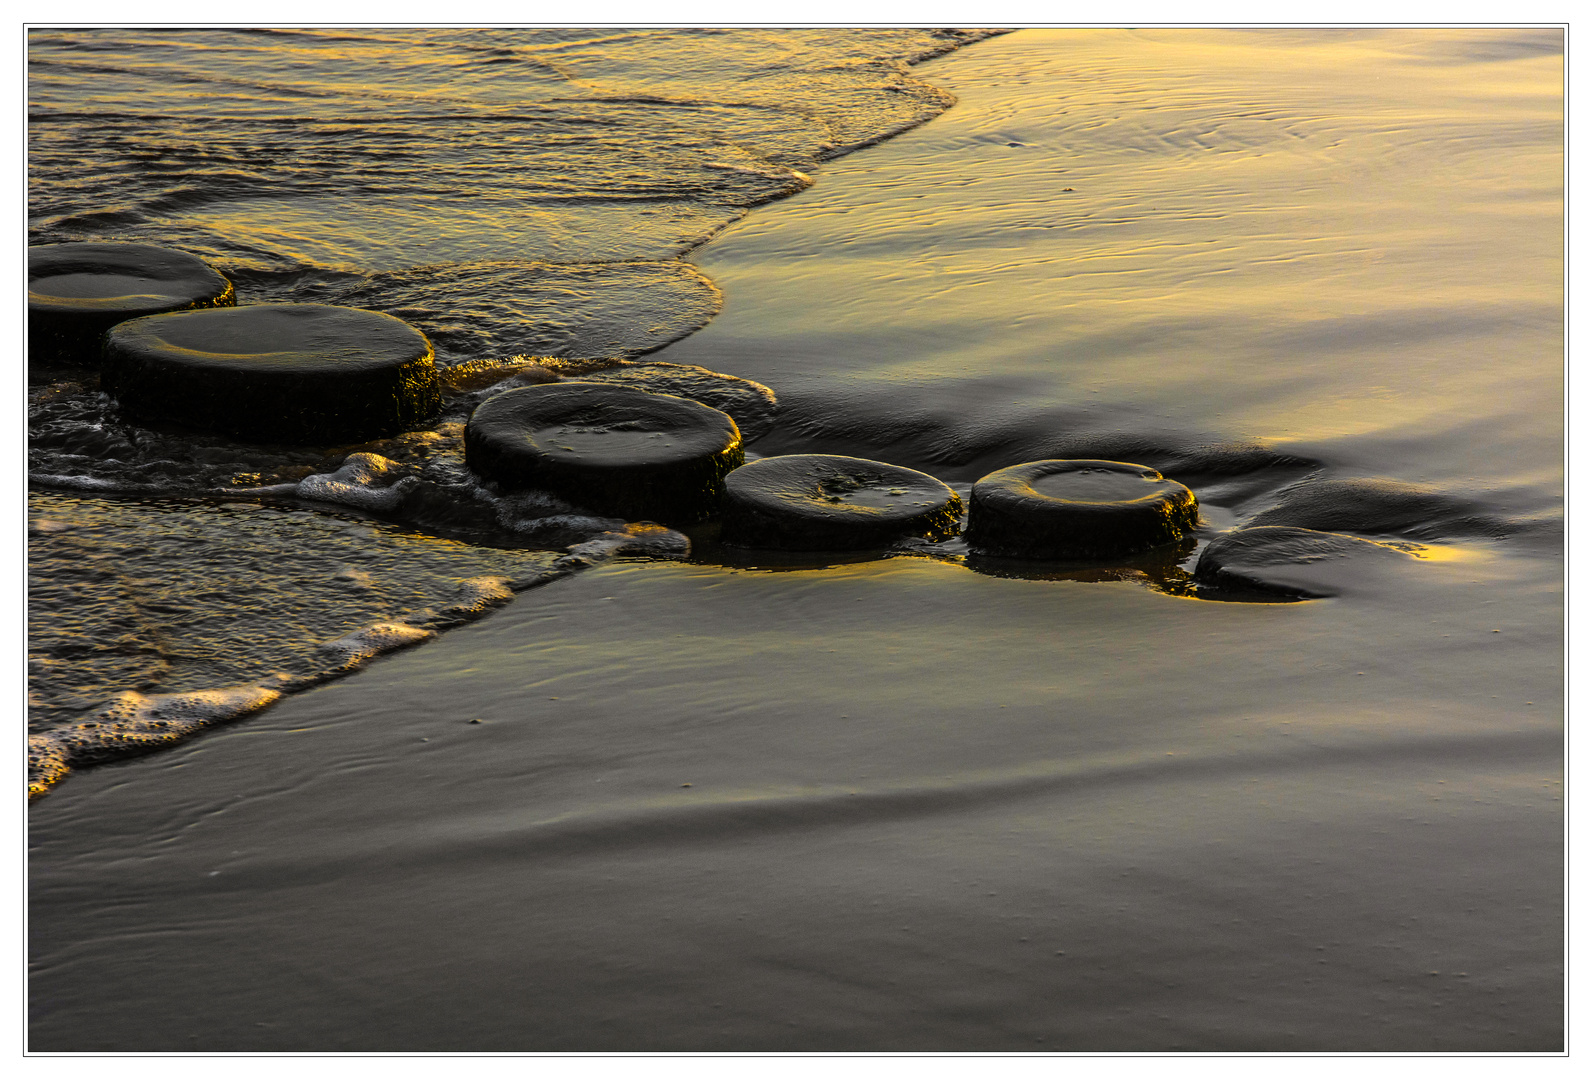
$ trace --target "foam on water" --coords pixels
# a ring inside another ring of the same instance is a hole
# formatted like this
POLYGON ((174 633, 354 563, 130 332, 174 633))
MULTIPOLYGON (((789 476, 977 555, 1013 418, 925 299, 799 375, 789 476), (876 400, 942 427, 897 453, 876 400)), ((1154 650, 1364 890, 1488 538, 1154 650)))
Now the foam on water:
POLYGON ((260 685, 153 695, 129 691, 121 694, 112 706, 89 721, 29 736, 29 796, 43 793, 64 777, 71 767, 149 752, 178 742, 205 728, 252 713, 278 700, 283 694, 280 688, 260 685))
POLYGON ((385 653, 416 644, 434 636, 434 631, 399 623, 384 622, 365 627, 321 645, 318 651, 329 659, 333 672, 346 673, 362 667, 372 659, 385 653))
POLYGON ((560 561, 560 565, 584 564, 589 565, 618 554, 641 554, 665 558, 683 557, 690 554, 690 540, 682 534, 651 522, 625 525, 622 529, 606 531, 589 540, 570 546, 568 556, 560 561))
POLYGON ((431 639, 440 630, 479 618, 527 589, 623 554, 675 559, 690 554, 689 539, 662 526, 580 514, 563 501, 537 491, 500 494, 462 467, 457 423, 442 432, 415 433, 386 447, 411 459, 407 464, 368 451, 350 454, 334 468, 291 483, 226 493, 228 502, 169 502, 180 490, 106 478, 36 475, 33 482, 61 490, 31 494, 30 557, 30 793, 37 795, 54 785, 72 766, 153 749, 270 703, 280 695, 359 670, 378 656, 431 639), (291 505, 327 508, 510 536, 544 551, 445 543, 377 520, 353 526, 291 505), (266 697, 202 684, 254 672, 273 689, 266 697), (316 633, 381 609, 400 616, 362 623, 318 644, 316 633), (86 501, 69 491, 141 496, 154 502, 86 501), (453 577, 458 568, 486 566, 509 571, 453 577), (194 688, 152 697, 145 689, 197 684, 194 688), (92 721, 73 720, 99 705, 103 711, 92 721))
MULTIPOLYGON (((546 533, 569 544, 564 554, 449 543, 376 520, 346 520, 303 510, 270 510, 250 504, 181 504, 86 500, 66 494, 34 493, 30 552, 31 582, 29 662, 31 794, 43 793, 74 766, 156 749, 272 703, 279 697, 359 670, 382 655, 428 641, 441 631, 482 617, 524 591, 622 555, 669 559, 690 554, 689 539, 662 526, 572 515, 555 516, 546 533), (217 685, 240 674, 254 683, 217 685), (457 576, 461 570, 489 568, 500 571, 457 576)), ((382 471, 361 460, 344 474, 382 471)))
MULTIPOLYGON (((315 648, 317 666, 295 674, 276 672, 261 684, 157 694, 123 691, 110 706, 90 720, 29 735, 29 796, 42 794, 61 780, 71 768, 141 754, 175 744, 211 726, 255 712, 279 700, 285 692, 301 689, 360 669, 376 657, 435 637, 436 630, 407 623, 379 622, 358 629, 315 648)), ((477 616, 513 597, 503 578, 492 578, 466 583, 465 597, 439 614, 424 612, 421 617, 446 625, 477 616)))
POLYGON ((300 497, 312 500, 339 503, 356 508, 377 511, 390 511, 396 508, 404 498, 420 481, 401 465, 379 455, 367 453, 350 454, 334 473, 314 474, 299 482, 295 490, 300 497))

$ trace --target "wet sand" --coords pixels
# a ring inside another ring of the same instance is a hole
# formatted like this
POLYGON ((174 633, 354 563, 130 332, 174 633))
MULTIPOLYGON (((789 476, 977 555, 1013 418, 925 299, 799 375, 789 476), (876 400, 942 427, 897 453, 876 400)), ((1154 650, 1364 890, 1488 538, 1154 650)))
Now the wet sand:
MULTIPOLYGON (((794 570, 621 560, 522 595, 498 613, 170 752, 80 774, 31 810, 33 1050, 696 1051, 1554 1051, 1562 1045, 1562 564, 1552 530, 1521 541, 1440 537, 1396 558, 1347 559, 1325 572, 1341 595, 1305 604, 1212 603, 1126 581, 1030 580, 912 556, 794 570)), ((998 299, 971 325, 960 294, 897 303, 955 209, 953 184, 925 184, 924 169, 962 150, 1001 149, 1043 134, 990 112, 1012 72, 1053 62, 1044 35, 1011 35, 922 67, 963 103, 928 126, 825 168, 816 187, 728 229, 698 260, 727 292, 722 316, 660 357, 768 381, 790 410, 759 451, 871 452, 961 485, 1041 440, 1093 389, 1102 400, 1064 430, 1099 440, 1126 430, 1161 448, 1289 434, 1253 418, 1293 417, 1287 444, 1342 474, 1467 483, 1519 518, 1551 517, 1556 485, 1550 369, 1553 330, 1521 303, 1473 333, 1523 342, 1515 398, 1490 393, 1491 366, 1451 364, 1441 393, 1389 385, 1381 414, 1345 407, 1351 426, 1290 408, 1290 394, 1325 399, 1381 346, 1294 357, 1269 391, 1207 357, 1166 381, 1167 356, 1101 349, 1095 383, 1038 363, 998 299), (864 285, 819 288, 817 260, 866 254, 864 285), (874 246, 834 226, 869 216, 923 224, 874 246), (1499 440, 1477 448, 1453 402, 1487 401, 1499 440), (937 199, 938 217, 903 218, 888 192, 937 199), (936 306, 961 311, 962 339, 935 324, 901 335, 936 306), (996 411, 1018 389, 1037 403, 1032 411, 996 411)), ((1254 491, 1216 482, 1194 485, 1213 528, 1246 520, 1254 491)), ((963 264, 1000 267, 1012 258, 963 244, 963 264)), ((1104 317, 1074 305, 1073 326, 1104 317)))
POLYGON ((924 560, 897 560, 823 572, 739 573, 692 566, 613 565, 525 596, 500 614, 166 755, 89 772, 34 809, 35 1049, 514 1050, 1549 1049, 1558 1038, 1560 741, 1551 640, 1530 614, 1543 581, 1500 580, 1498 566, 1420 565, 1381 598, 1310 605, 1215 605, 1176 600, 1130 584, 1063 584, 992 579, 924 560), (1428 656, 1418 679, 1387 657, 1437 618, 1458 643, 1428 656))

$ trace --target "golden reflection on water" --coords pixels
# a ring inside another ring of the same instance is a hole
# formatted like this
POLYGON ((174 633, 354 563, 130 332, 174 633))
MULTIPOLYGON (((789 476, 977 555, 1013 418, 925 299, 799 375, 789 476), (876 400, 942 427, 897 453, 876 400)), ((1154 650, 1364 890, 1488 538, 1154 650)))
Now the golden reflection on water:
POLYGON ((1500 427, 1551 443, 1560 401, 1563 283, 1563 37, 1561 31, 1423 30, 1034 30, 976 45, 985 56, 1010 55, 1011 69, 991 83, 957 86, 955 57, 924 68, 960 94, 964 106, 873 154, 828 165, 829 181, 732 228, 699 259, 731 292, 756 289, 765 324, 868 357, 853 366, 871 379, 1010 378, 1039 406, 1050 402, 1125 403, 1194 427, 1293 442, 1439 433, 1462 418, 1499 417, 1500 427), (858 340, 856 327, 880 327, 876 341, 858 340), (789 255, 767 271, 752 260, 789 255))
MULTIPOLYGON (((596 568, 353 682, 287 701, 274 715, 165 769, 130 769, 35 816, 35 996, 66 1005, 40 1014, 34 1046, 203 1049, 816 1050, 1552 1050, 1560 1046, 1562 807, 1557 805, 1558 563, 1498 556, 1492 580, 1466 563, 1494 556, 1426 544, 1411 553, 1437 561, 1347 601, 1279 607, 1172 603, 1142 587, 1050 587, 1050 581, 1176 579, 1180 564, 1043 569, 1011 581, 926 558, 875 559, 785 575, 662 562, 596 568)), ((765 265, 798 299, 782 311, 776 293, 757 332, 778 341, 783 318, 817 342, 836 311, 837 338, 865 355, 871 327, 926 375, 1020 372, 1058 400, 1093 387, 1152 424, 1186 419, 1236 433, 1392 431, 1442 446, 1540 421, 1557 338, 1534 319, 1559 305, 1555 194, 1515 185, 1501 102, 1541 59, 1514 59, 1469 84, 1432 59, 1469 32, 1055 31, 1065 54, 1012 48, 1035 82, 963 95, 983 142, 941 146, 928 167, 858 164, 897 199, 847 216, 860 242, 765 265), (1379 95, 1409 115, 1396 147, 1334 105, 1379 95), (1033 207, 1044 185, 1073 188, 1048 220, 1033 207), (1428 118, 1448 125, 1440 140, 1406 155, 1428 118), (1488 100, 1468 149, 1463 101, 1488 100), (1006 129, 1052 156, 1024 165, 1006 129), (1281 112, 1255 115, 1243 79, 1281 112), (1062 360, 1084 373, 1047 384, 1062 360), (1538 388, 1510 401, 1502 380, 1538 388), (937 248, 935 214, 955 225, 937 248)), ((323 562, 315 616, 341 603, 431 605, 445 545, 317 517, 315 551, 263 563, 262 574, 323 562)), ((229 586, 240 570, 233 545, 255 511, 188 524, 229 586)), ((140 509, 130 504, 74 523, 89 558, 140 509)), ((153 542, 128 591, 169 592, 170 568, 153 542)), ((1515 157, 1529 187, 1551 176, 1540 130, 1515 157)), ((1426 466, 1385 445, 1358 460, 1413 480, 1426 466)), ((220 596, 198 613, 220 624, 260 598, 220 596)), ((976 427, 956 386, 944 422, 976 427)), ((955 111, 921 139, 963 139, 955 111)), ((286 608, 306 598, 289 574, 275 591, 286 608)), ((1530 458, 1492 463, 1490 477, 1540 466, 1530 458)), ((839 162, 807 207, 839 190, 839 162)))

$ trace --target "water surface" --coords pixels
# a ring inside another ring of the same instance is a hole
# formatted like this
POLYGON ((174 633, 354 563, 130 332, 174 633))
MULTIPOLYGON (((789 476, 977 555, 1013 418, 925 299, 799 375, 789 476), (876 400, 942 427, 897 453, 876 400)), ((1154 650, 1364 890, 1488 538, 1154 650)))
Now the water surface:
MULTIPOLYGON (((1123 566, 1042 566, 974 557, 955 541, 876 558, 769 557, 723 550, 704 529, 686 559, 619 557, 521 595, 489 616, 161 754, 82 772, 32 808, 33 1048, 83 1050, 1057 1050, 1548 1051, 1562 1046, 1562 34, 1489 31, 1018 31, 912 69, 959 99, 944 115, 857 154, 813 164, 877 116, 839 90, 816 142, 770 123, 761 156, 817 181, 728 225, 684 264, 686 227, 641 262, 498 268, 434 248, 440 270, 382 261, 390 203, 328 217, 307 191, 281 232, 347 245, 353 270, 284 242, 249 279, 426 308, 454 362, 523 351, 630 359, 647 347, 631 317, 658 284, 710 280, 724 307, 652 359, 758 380, 779 395, 779 411, 752 451, 859 454, 928 471, 961 491, 989 470, 1052 455, 1140 462, 1195 490, 1204 521, 1192 545, 1123 566), (1304 603, 1216 602, 1187 576, 1212 535, 1253 522, 1324 527, 1378 543, 1307 570, 1332 596, 1304 603), (544 330, 524 300, 564 286, 624 346, 593 350, 582 320, 544 330), (493 306, 484 337, 449 336, 450 303, 480 281, 493 306)), ((790 36, 656 34, 607 42, 495 41, 523 66, 486 64, 489 48, 417 77, 373 43, 335 45, 434 108, 468 94, 486 117, 511 97, 494 70, 572 80, 619 112, 691 97, 769 114, 743 85, 800 84, 790 36)), ((558 551, 482 530, 446 539, 374 509, 344 550, 313 529, 323 579, 347 550, 388 560, 375 565, 358 619, 443 603, 438 582, 533 573, 558 551)), ((225 483, 233 470, 332 477, 347 448, 319 448, 241 468, 216 446, 216 465, 49 446, 85 461, 79 474, 127 484, 106 457, 185 482, 225 483)), ((387 456, 444 488, 443 429, 387 456)), ((58 239, 90 218, 58 193, 38 197, 40 236, 58 239)), ((81 506, 128 506, 78 492, 50 494, 46 520, 100 528, 81 506)), ((587 220, 541 179, 521 193, 578 236, 587 220)), ((92 389, 58 391, 60 432, 92 429, 92 389)), ((322 514, 297 502, 241 512, 207 503, 181 519, 322 514)), ((319 91, 277 69, 272 91, 318 117, 319 91)), ((523 506, 489 520, 546 521, 549 507, 523 506)), ((151 664, 132 633, 120 665, 151 664)), ((469 237, 478 203, 451 219, 469 237)), ((626 222, 634 205, 588 211, 626 222)))

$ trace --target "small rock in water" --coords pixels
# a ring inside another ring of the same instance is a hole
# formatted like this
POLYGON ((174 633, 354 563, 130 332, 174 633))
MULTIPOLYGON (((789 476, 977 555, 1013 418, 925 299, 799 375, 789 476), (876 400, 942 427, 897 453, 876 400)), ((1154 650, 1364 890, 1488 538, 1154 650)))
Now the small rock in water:
POLYGON ((1192 575, 1200 585, 1245 592, 1270 594, 1295 599, 1313 599, 1333 596, 1351 587, 1356 575, 1355 563, 1368 559, 1382 561, 1408 559, 1408 555, 1400 549, 1350 536, 1285 526, 1260 526, 1237 530, 1218 536, 1204 549, 1192 575))

